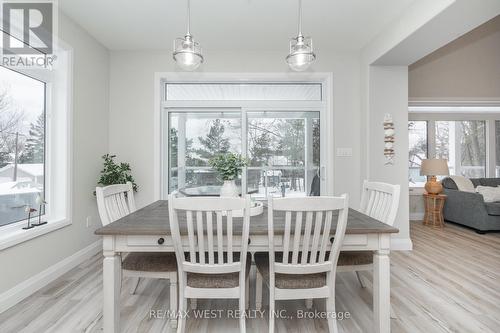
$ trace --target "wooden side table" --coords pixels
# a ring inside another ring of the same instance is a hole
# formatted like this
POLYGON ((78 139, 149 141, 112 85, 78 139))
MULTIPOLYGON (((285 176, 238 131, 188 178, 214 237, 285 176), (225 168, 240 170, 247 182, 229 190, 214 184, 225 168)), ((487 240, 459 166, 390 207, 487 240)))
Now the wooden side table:
POLYGON ((443 228, 444 226, 443 207, 447 196, 443 194, 437 194, 439 195, 425 193, 424 195, 425 212, 423 224, 428 225, 435 228, 443 228))

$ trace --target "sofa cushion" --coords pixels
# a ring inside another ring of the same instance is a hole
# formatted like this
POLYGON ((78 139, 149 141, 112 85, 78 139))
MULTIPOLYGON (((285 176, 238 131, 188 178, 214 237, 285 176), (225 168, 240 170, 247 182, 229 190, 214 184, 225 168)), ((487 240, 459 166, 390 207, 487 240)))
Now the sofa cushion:
POLYGON ((496 187, 500 185, 500 178, 481 178, 480 181, 482 186, 485 186, 496 187))
MULTIPOLYGON (((500 184, 500 178, 469 178, 472 183, 474 187, 476 187, 480 185, 485 186, 494 186, 496 187, 497 185, 484 185, 487 184, 492 184, 493 182, 488 181, 491 179, 498 180, 498 184, 499 186, 500 184)), ((441 182, 444 188, 447 189, 458 190, 458 187, 453 179, 449 177, 445 177, 441 182)))
POLYGON ((489 215, 500 216, 500 202, 491 202, 489 203, 485 203, 486 210, 489 215))
POLYGON ((484 185, 482 183, 482 178, 470 178, 471 182, 473 183, 474 187, 476 187, 480 185, 484 185))
POLYGON ((471 180, 470 179, 463 176, 457 176, 453 175, 449 177, 455 182, 455 183, 458 189, 458 190, 468 192, 475 192, 475 187, 471 180))
POLYGON ((446 189, 458 190, 458 188, 456 184, 453 179, 449 178, 451 177, 445 177, 441 182, 443 187, 446 189))
POLYGON ((476 191, 476 192, 481 194, 483 197, 485 203, 487 203, 500 202, 500 187, 481 186, 477 186, 476 191))

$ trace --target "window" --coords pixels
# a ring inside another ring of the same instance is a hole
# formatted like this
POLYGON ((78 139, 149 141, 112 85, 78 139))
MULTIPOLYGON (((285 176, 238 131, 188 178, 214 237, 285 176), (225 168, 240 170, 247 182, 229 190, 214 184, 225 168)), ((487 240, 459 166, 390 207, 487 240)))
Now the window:
POLYGON ((448 160, 450 174, 464 176, 470 178, 478 178, 486 176, 486 126, 485 121, 477 121, 435 121, 435 157, 448 160))
POLYGON ((246 188, 248 193, 256 198, 263 199, 269 196, 303 196, 319 192, 320 146, 320 112, 271 111, 250 111, 246 112, 234 111, 211 112, 213 111, 179 112, 169 112, 168 140, 169 144, 169 192, 177 190, 184 192, 188 189, 196 188, 200 191, 211 192, 211 187, 220 186, 222 182, 208 164, 209 159, 224 152, 238 153, 248 157, 249 163, 246 172, 237 183, 246 188), (247 131, 242 133, 243 117, 246 117, 247 131), (243 142, 246 142, 247 151, 243 151, 243 142), (313 186, 313 180, 316 176, 318 180, 313 186))
POLYGON ((209 167, 208 161, 219 154, 229 152, 241 154, 241 117, 239 113, 231 112, 171 112, 169 122, 170 126, 169 133, 170 152, 169 161, 170 179, 169 183, 171 192, 178 189, 218 185, 222 183, 217 177, 216 173, 209 167))
POLYGON ((427 138, 427 121, 410 121, 408 125, 409 135, 409 183, 411 187, 423 187, 426 181, 426 177, 420 175, 420 171, 421 161, 427 158, 428 151, 427 138))
POLYGON ((166 100, 175 101, 262 101, 266 100, 275 101, 321 101, 322 97, 321 84, 317 83, 169 83, 165 85, 165 96, 166 100))
POLYGON ((212 195, 217 193, 222 181, 208 163, 210 158, 220 153, 229 152, 237 153, 248 159, 249 163, 236 183, 255 199, 265 199, 270 196, 302 196, 332 193, 331 179, 332 169, 322 164, 326 151, 333 148, 330 142, 333 137, 327 126, 331 126, 331 117, 325 112, 324 83, 306 82, 258 82, 232 83, 225 81, 217 83, 164 82, 160 132, 162 139, 162 196, 177 191, 187 195, 195 194, 212 195))
MULTIPOLYGON (((420 159, 425 158, 438 158, 448 160, 448 164, 450 175, 459 175, 470 178, 493 177, 500 177, 500 119, 500 106, 463 106, 409 106, 409 187, 424 187, 425 177, 419 177, 420 159)), ((438 179, 445 177, 438 175, 438 179)))
MULTIPOLYGON (((25 207, 39 209, 35 202, 37 195, 45 196, 45 99, 46 83, 20 73, 0 66, 0 226, 26 219, 25 207)), ((45 213, 37 211, 32 216, 45 213)))
POLYGON ((316 190, 319 194, 319 188, 313 188, 313 178, 319 173, 320 163, 320 131, 319 112, 248 112, 247 155, 250 162, 247 173, 247 187, 257 198, 265 198, 269 196, 305 196, 316 190))
MULTIPOLYGON (((59 229, 71 224, 72 184, 72 147, 71 143, 72 119, 72 97, 71 93, 72 71, 72 51, 65 46, 64 42, 59 41, 54 44, 52 66, 28 66, 0 67, 0 250, 13 246, 39 236, 59 229), (45 224, 25 230, 27 215, 26 211, 27 206, 37 210, 31 214, 32 222, 38 222, 36 217, 40 216, 45 224), (41 209, 35 200, 40 194, 47 203, 41 209)), ((0 39, 12 37, 2 33, 0 39)))

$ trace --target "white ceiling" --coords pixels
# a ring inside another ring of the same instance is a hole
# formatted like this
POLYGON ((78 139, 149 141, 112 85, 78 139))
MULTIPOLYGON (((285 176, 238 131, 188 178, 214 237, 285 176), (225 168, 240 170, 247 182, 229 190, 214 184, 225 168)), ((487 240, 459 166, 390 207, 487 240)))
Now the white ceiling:
MULTIPOLYGON (((296 36, 297 16, 297 0, 191 0, 192 24, 191 31, 197 41, 201 42, 204 52, 229 51, 282 51, 288 47, 288 38, 296 36)), ((58 0, 62 10, 108 48, 112 50, 164 49, 172 49, 172 39, 185 35, 186 0, 58 0)), ((388 24, 399 16, 414 0, 303 0, 303 33, 312 36, 317 50, 324 49, 360 49, 388 24)))

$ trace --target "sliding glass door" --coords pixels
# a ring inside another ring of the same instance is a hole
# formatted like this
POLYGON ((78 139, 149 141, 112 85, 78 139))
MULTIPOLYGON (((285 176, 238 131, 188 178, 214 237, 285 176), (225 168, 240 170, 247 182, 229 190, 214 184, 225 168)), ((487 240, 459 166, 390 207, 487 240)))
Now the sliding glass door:
POLYGON ((209 161, 212 157, 229 152, 240 154, 249 161, 237 182, 243 193, 250 193, 254 199, 265 199, 270 196, 283 197, 288 196, 333 195, 333 122, 331 108, 331 88, 329 75, 318 75, 314 80, 310 75, 291 78, 287 75, 266 74, 252 75, 229 74, 204 76, 204 81, 193 81, 172 74, 161 82, 161 139, 161 197, 165 198, 175 190, 187 195, 218 195, 222 181, 216 172, 210 168, 209 161))
POLYGON ((168 139, 169 192, 186 188, 220 185, 221 181, 210 167, 208 161, 216 155, 231 152, 241 154, 242 137, 241 126, 241 112, 227 111, 179 111, 177 112, 169 112, 168 139))
POLYGON ((251 112, 247 113, 247 156, 249 160, 249 165, 247 172, 247 188, 254 193, 254 197, 263 198, 270 196, 294 196, 319 195, 320 191, 319 171, 320 163, 320 112, 312 112, 283 111, 279 112, 251 112))
POLYGON ((225 109, 201 108, 197 109, 165 109, 163 129, 164 143, 164 165, 169 167, 163 172, 168 185, 168 192, 185 191, 196 188, 198 192, 210 192, 215 187, 221 185, 222 181, 210 167, 208 161, 216 155, 231 152, 241 154, 248 159, 249 164, 237 182, 245 191, 257 199, 264 199, 270 196, 296 196, 319 195, 321 190, 320 168, 321 164, 321 148, 320 111, 316 110, 300 111, 278 110, 262 111, 249 108, 241 109, 225 109))

